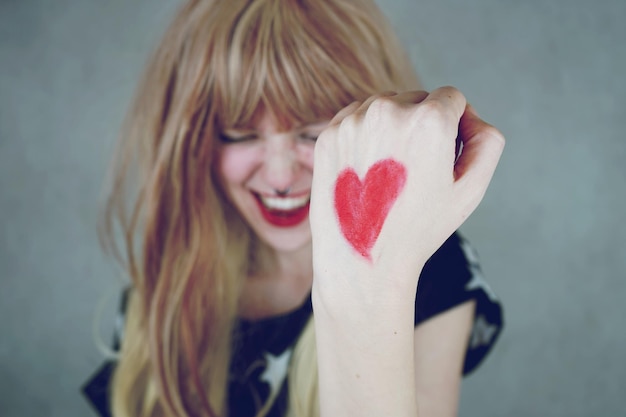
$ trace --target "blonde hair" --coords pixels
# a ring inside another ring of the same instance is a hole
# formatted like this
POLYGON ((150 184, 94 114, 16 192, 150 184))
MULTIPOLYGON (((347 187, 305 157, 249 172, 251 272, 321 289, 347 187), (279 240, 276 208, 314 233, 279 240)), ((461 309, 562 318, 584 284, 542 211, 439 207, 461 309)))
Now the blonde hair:
MULTIPOLYGON (((213 171, 217 135, 222 127, 250 124, 260 108, 270 109, 284 124, 328 118, 347 104, 385 90, 404 90, 419 87, 411 65, 382 15, 371 0, 190 0, 181 8, 147 66, 123 128, 109 183, 109 194, 101 226, 105 246, 122 262, 132 281, 133 289, 130 298, 122 347, 112 386, 112 410, 115 417, 184 416, 224 416, 233 327, 235 323, 242 286, 248 274, 268 264, 262 246, 221 191, 213 171), (121 251, 115 240, 122 237, 121 251)), ((317 416, 317 386, 313 324, 308 323, 294 350, 289 373, 289 413, 295 416, 317 416)), ((257 415, 264 415, 271 406, 272 398, 257 415)))

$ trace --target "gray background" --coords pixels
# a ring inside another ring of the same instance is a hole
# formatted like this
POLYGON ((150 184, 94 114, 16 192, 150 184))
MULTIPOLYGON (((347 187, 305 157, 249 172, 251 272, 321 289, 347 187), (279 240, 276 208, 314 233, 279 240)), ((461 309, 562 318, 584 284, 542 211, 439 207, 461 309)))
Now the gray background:
MULTIPOLYGON (((484 117, 498 126, 508 138, 505 154, 485 201, 463 228, 481 255, 485 274, 506 305, 507 328, 496 349, 483 366, 464 382, 460 416, 626 416, 626 330, 624 326, 626 286, 626 232, 623 220, 626 209, 626 143, 622 137, 626 127, 626 1, 620 0, 579 1, 411 0, 379 0, 410 51, 428 89, 448 83, 459 87, 484 117)), ((0 5, 0 416, 92 416, 77 389, 103 359, 93 340, 94 326, 107 343, 121 274, 100 254, 95 231, 100 186, 116 134, 142 65, 177 1, 71 0, 5 0, 0 5), (95 320, 97 305, 102 304, 102 319, 95 320)))

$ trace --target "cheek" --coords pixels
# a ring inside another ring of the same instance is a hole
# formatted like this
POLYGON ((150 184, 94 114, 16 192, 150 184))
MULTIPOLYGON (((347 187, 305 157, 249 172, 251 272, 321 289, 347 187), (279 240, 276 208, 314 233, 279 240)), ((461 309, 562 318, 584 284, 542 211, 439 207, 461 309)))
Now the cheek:
POLYGON ((314 160, 314 145, 303 145, 299 151, 299 157, 300 163, 312 172, 313 172, 314 160))
POLYGON ((234 183, 243 183, 251 176, 256 166, 254 153, 249 150, 233 147, 226 147, 221 150, 217 160, 217 167, 220 178, 226 185, 234 183))

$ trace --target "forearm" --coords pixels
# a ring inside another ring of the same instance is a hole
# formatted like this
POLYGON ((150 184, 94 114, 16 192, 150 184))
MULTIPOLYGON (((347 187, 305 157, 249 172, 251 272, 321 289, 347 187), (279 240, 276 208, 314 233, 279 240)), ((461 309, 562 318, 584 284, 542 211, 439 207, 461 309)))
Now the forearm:
POLYGON ((414 300, 404 294, 397 298, 389 297, 375 309, 369 309, 370 313, 356 314, 349 302, 337 308, 337 303, 330 303, 317 293, 314 286, 313 296, 319 376, 321 417, 338 416, 379 417, 384 416, 405 417, 416 417, 417 413, 414 357, 414 300))
POLYGON ((313 244, 313 299, 319 368, 319 385, 322 416, 413 417, 417 415, 413 326, 415 293, 420 266, 463 222, 479 203, 495 169, 504 145, 503 135, 483 121, 468 107, 464 96, 455 88, 445 87, 429 93, 413 92, 372 97, 364 102, 350 105, 337 114, 319 137, 315 147, 315 165, 309 214, 313 244), (456 136, 463 141, 463 152, 455 159, 456 136))

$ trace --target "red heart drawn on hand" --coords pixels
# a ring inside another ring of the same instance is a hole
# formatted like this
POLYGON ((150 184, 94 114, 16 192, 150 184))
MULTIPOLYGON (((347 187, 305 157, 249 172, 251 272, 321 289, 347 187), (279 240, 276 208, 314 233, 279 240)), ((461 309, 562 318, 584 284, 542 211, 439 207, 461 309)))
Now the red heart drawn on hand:
POLYGON ((353 169, 349 167, 341 172, 337 179, 335 187, 335 208, 342 232, 347 240, 357 252, 367 259, 371 261, 370 251, 376 242, 389 211, 405 185, 406 179, 406 169, 401 163, 391 159, 384 159, 372 165, 366 174, 363 183, 353 169))

